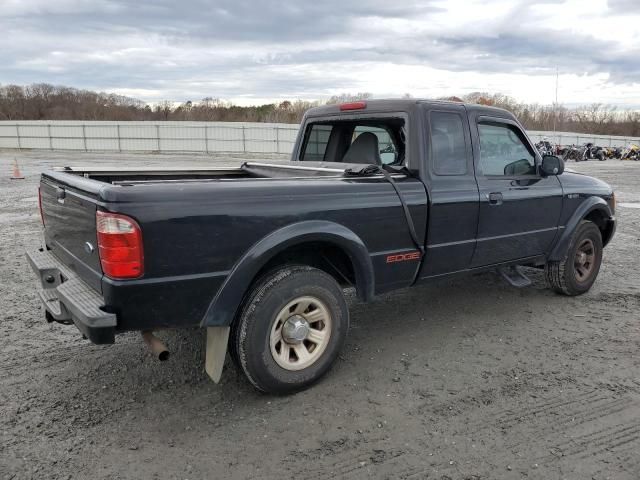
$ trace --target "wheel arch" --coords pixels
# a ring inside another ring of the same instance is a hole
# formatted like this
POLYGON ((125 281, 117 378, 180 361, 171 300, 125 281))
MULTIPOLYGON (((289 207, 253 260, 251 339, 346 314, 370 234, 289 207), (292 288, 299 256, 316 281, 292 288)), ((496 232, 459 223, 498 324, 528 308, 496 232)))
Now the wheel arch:
MULTIPOLYGON (((276 230, 252 246, 233 267, 230 273, 210 304, 201 322, 201 327, 226 326, 231 324, 249 288, 264 272, 284 263, 304 263, 300 258, 319 258, 321 255, 309 256, 313 250, 323 246, 331 246, 331 254, 341 256, 332 258, 349 259, 349 271, 325 271, 339 280, 341 275, 347 280, 353 280, 358 297, 364 301, 372 299, 374 290, 374 270, 368 250, 361 239, 352 231, 342 225, 327 221, 303 221, 276 230)), ((318 264, 312 265, 321 268, 318 264)))
POLYGON ((575 231, 583 220, 588 220, 597 225, 601 232, 604 247, 611 239, 615 230, 615 225, 612 212, 606 201, 600 197, 592 196, 585 200, 576 210, 565 226, 548 259, 550 261, 558 261, 562 260, 568 250, 575 231))

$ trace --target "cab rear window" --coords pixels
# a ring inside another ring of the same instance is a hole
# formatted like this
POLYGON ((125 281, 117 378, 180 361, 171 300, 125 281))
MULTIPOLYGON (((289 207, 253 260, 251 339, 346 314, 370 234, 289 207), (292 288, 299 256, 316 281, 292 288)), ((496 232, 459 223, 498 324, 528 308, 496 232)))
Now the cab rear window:
POLYGON ((405 139, 404 120, 397 118, 355 121, 349 120, 326 121, 307 124, 304 142, 299 161, 313 161, 397 165, 402 165, 405 161, 405 139))

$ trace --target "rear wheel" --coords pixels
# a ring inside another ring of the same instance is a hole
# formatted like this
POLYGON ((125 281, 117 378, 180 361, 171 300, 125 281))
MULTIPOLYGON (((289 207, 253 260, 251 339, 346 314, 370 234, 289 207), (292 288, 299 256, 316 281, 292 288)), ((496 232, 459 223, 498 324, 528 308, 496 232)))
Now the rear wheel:
POLYGON ((306 388, 321 378, 330 368, 345 340, 349 324, 348 309, 341 288, 331 276, 320 270, 306 266, 290 266, 270 273, 256 284, 232 330, 232 348, 237 361, 251 383, 262 392, 280 394, 289 393, 306 388))
POLYGON ((548 262, 545 267, 545 274, 548 285, 556 292, 571 296, 583 294, 590 289, 598 275, 602 260, 603 248, 601 234, 597 226, 589 221, 583 221, 575 232, 565 258, 559 262, 548 262))

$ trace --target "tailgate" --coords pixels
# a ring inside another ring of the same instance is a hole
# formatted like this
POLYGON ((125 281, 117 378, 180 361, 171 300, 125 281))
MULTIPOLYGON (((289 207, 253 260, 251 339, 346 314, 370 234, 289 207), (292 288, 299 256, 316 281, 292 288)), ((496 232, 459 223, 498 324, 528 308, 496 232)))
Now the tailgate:
POLYGON ((97 247, 96 220, 96 200, 95 196, 78 188, 70 186, 53 178, 43 176, 40 186, 40 191, 45 229, 45 240, 48 247, 57 258, 89 285, 100 292, 102 272, 97 247))

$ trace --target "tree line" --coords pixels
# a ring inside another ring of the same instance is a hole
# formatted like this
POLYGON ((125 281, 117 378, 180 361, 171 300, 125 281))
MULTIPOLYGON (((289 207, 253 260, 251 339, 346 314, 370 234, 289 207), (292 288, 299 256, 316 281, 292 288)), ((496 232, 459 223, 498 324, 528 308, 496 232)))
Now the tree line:
MULTIPOLYGON (((232 121, 298 123, 306 110, 323 103, 298 100, 252 106, 238 106, 218 98, 208 97, 196 102, 188 101, 181 103, 164 100, 152 105, 136 99, 120 95, 39 83, 26 86, 12 85, 0 86, 0 120, 91 120, 138 121, 156 120, 165 121, 232 121)), ((528 130, 561 131, 607 135, 640 136, 640 112, 632 110, 620 110, 613 106, 598 103, 572 108, 556 105, 525 104, 505 95, 478 92, 458 97, 447 97, 443 99, 501 107, 513 112, 528 130)), ((370 93, 344 93, 330 98, 325 104, 371 98, 370 93)))
POLYGON ((460 99, 456 97, 448 99, 459 100, 503 108, 512 112, 528 130, 553 131, 562 131, 603 135, 614 135, 640 137, 640 112, 636 110, 620 110, 615 106, 599 103, 594 103, 573 108, 568 108, 561 105, 546 105, 521 103, 510 97, 502 94, 473 93, 460 99))

